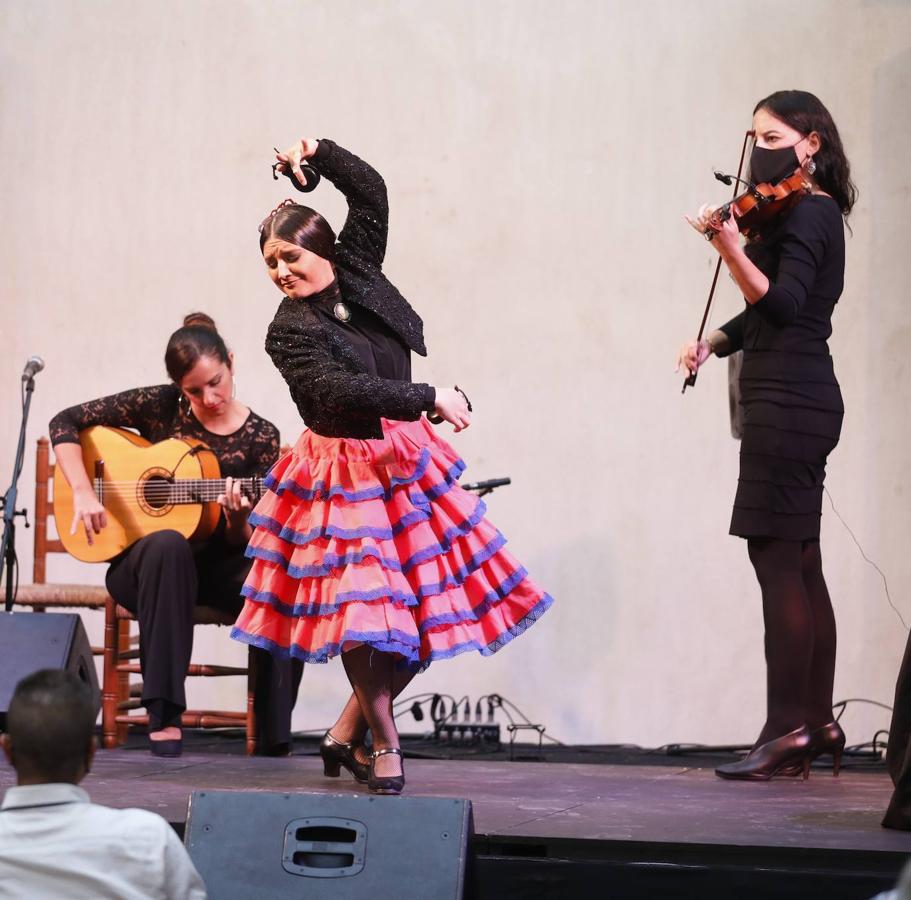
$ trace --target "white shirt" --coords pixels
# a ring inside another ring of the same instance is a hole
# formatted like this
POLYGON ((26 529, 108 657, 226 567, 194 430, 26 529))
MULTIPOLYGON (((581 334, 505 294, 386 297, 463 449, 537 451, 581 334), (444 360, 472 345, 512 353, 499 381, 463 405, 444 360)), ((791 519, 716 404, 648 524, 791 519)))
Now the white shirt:
POLYGON ((0 898, 27 898, 31 900, 82 898, 122 900, 206 900, 206 888, 174 830, 161 816, 141 809, 115 809, 93 804, 85 791, 73 784, 56 783, 8 788, 0 810, 0 898))

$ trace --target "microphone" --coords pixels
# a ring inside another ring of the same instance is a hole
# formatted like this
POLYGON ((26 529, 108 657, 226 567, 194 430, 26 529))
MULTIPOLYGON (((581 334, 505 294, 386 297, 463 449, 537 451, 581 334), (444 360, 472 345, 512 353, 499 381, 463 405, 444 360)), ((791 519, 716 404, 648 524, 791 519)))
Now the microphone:
POLYGON ((746 186, 751 191, 756 189, 756 185, 751 182, 732 175, 723 173, 715 169, 713 172, 715 179, 728 186, 731 186, 736 181, 746 186))
POLYGON ((36 355, 30 357, 26 363, 22 375, 22 381, 29 381, 33 379, 35 375, 45 367, 45 361, 40 357, 36 355))
POLYGON ((497 478, 471 483, 467 483, 463 485, 464 490, 479 491, 488 491, 498 487, 511 484, 511 478, 506 477, 504 478, 497 478))

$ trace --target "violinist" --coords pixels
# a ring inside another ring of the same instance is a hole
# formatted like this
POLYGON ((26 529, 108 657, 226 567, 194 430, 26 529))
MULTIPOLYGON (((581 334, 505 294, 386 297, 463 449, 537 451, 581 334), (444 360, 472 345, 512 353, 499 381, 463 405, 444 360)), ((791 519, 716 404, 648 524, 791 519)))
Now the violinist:
POLYGON ((836 646, 835 620, 823 572, 819 538, 822 495, 827 457, 838 443, 843 417, 842 397, 827 344, 832 331, 831 318, 844 285, 844 225, 857 196, 838 130, 828 111, 815 95, 791 89, 774 93, 757 103, 753 113, 754 147, 750 158, 749 181, 763 191, 795 175, 800 187, 785 203, 768 204, 766 219, 745 229, 743 210, 733 203, 730 214, 704 205, 690 224, 709 239, 744 296, 745 310, 705 338, 682 345, 676 362, 692 375, 712 356, 723 357, 743 349, 743 364, 740 379, 743 426, 739 479, 729 533, 745 539, 762 595, 767 669, 767 717, 753 748, 744 759, 715 769, 719 777, 763 781, 777 775, 808 774, 811 760, 832 753, 837 776, 846 737, 832 715, 832 699, 836 646))

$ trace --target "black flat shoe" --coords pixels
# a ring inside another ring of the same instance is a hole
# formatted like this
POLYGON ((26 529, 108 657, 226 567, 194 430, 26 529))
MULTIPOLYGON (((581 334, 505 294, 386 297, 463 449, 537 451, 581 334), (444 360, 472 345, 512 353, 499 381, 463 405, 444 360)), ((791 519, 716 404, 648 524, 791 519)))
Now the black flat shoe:
POLYGON ((786 774, 795 767, 799 767, 805 781, 809 775, 811 734, 805 725, 778 738, 769 741, 753 749, 744 759, 718 767, 714 772, 720 777, 728 779, 766 781, 778 774, 786 774))
POLYGON ((160 757, 171 758, 181 757, 182 753, 182 738, 180 739, 158 740, 149 739, 150 751, 153 755, 160 757))
POLYGON ((401 750, 397 748, 389 748, 373 752, 369 769, 368 788, 372 793, 391 795, 397 795, 401 793, 405 784, 404 763, 401 750), (375 776, 375 762, 378 757, 388 754, 394 754, 402 758, 402 774, 395 776, 375 776))
POLYGON ((340 767, 344 766, 359 783, 368 783, 369 766, 356 758, 354 751, 358 744, 340 742, 327 731, 322 739, 319 750, 324 766, 324 776, 329 777, 340 777, 340 767))
POLYGON ((284 758, 292 755, 292 746, 290 742, 280 742, 263 749, 258 755, 275 758, 284 758))

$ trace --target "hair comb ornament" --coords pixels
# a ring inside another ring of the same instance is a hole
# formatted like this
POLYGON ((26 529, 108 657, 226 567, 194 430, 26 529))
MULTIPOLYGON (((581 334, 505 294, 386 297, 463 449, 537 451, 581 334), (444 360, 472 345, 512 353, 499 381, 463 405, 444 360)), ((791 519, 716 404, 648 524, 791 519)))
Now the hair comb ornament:
MULTIPOLYGON (((279 173, 278 169, 279 163, 272 164, 272 172, 273 180, 279 180, 279 174, 286 176, 294 187, 299 191, 304 192, 311 192, 316 188, 321 179, 319 172, 311 166, 303 162, 300 167, 306 183, 302 186, 290 168, 286 168, 283 172, 279 173)), ((277 148, 273 148, 277 153, 281 152, 277 148)))
POLYGON ((280 203, 273 209, 270 212, 261 222, 258 227, 258 230, 261 234, 265 227, 280 210, 288 206, 296 205, 296 202, 292 198, 287 198, 280 203))

